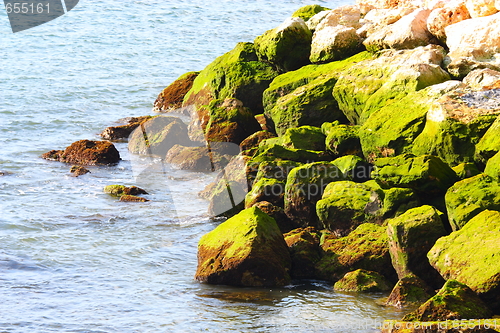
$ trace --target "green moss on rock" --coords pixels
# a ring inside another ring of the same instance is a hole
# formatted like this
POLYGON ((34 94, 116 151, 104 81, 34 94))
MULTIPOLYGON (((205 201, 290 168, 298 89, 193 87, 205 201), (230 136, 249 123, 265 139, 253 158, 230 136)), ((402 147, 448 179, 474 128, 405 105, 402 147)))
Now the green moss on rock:
POLYGON ((302 149, 318 151, 322 151, 326 150, 325 143, 325 137, 320 128, 311 126, 303 126, 296 128, 291 128, 287 129, 283 136, 280 137, 280 144, 287 148, 298 149, 302 149))
POLYGON ((292 15, 292 17, 299 17, 301 18, 305 21, 307 21, 312 17, 318 13, 326 10, 330 10, 331 9, 315 4, 311 5, 307 5, 296 10, 292 15))
POLYGON ((246 195, 245 200, 245 207, 248 208, 252 207, 254 204, 260 201, 266 201, 271 203, 277 206, 283 207, 284 203, 283 199, 284 195, 285 182, 276 179, 270 178, 261 178, 260 180, 253 184, 251 191, 246 195))
POLYGON ((484 173, 492 177, 493 179, 500 180, 500 152, 496 154, 493 157, 488 160, 484 173))
POLYGON ((474 163, 462 163, 452 168, 455 172, 460 180, 461 180, 475 176, 481 173, 477 167, 474 163))
POLYGON ((154 110, 158 112, 167 112, 175 110, 181 108, 185 96, 189 91, 192 88, 193 82, 197 76, 198 76, 199 72, 189 72, 182 75, 177 79, 173 82, 160 93, 154 103, 154 110))
POLYGON ((363 269, 359 269, 345 274, 343 278, 338 281, 334 284, 334 291, 359 292, 379 292, 392 290, 390 284, 383 276, 376 272, 371 272, 363 269))
POLYGON ((497 117, 492 126, 488 129, 484 135, 477 144, 475 148, 475 160, 483 165, 494 155, 500 151, 500 140, 497 139, 500 137, 500 117, 497 117))
POLYGON ((389 306, 393 306, 398 308, 402 308, 411 305, 420 305, 432 297, 436 293, 421 279, 413 274, 409 274, 402 278, 397 282, 387 300, 385 304, 389 306))
POLYGON ((351 155, 357 155, 362 156, 362 151, 361 144, 359 136, 359 126, 345 125, 335 122, 333 123, 324 123, 322 126, 323 132, 327 135, 325 143, 326 144, 326 148, 336 156, 351 155))
POLYGON ((315 273, 315 264, 321 259, 321 250, 319 245, 320 237, 320 233, 312 227, 305 228, 301 228, 295 229, 285 234, 284 237, 289 249, 292 261, 292 266, 290 274, 293 279, 312 279, 316 278, 315 273))
POLYGON ((358 182, 368 181, 371 178, 372 166, 366 162, 363 158, 355 155, 345 155, 334 160, 333 163, 338 166, 341 171, 344 175, 344 178, 358 182))

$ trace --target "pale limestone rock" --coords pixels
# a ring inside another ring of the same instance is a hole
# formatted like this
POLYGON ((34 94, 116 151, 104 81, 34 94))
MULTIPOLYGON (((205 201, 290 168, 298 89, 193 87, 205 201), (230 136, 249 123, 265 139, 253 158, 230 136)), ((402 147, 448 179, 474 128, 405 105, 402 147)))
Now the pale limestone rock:
POLYGON ((470 87, 473 90, 481 90, 485 89, 489 87, 493 87, 500 88, 500 72, 495 70, 487 69, 478 69, 471 72, 463 79, 463 83, 470 87))
POLYGON ((370 10, 375 8, 380 9, 386 9, 402 7, 423 7, 425 0, 356 0, 356 4, 361 8, 370 10))
POLYGON ((359 6, 353 5, 347 5, 328 11, 328 15, 316 26, 316 31, 320 30, 327 27, 332 27, 340 25, 347 27, 351 27, 357 29, 361 27, 361 22, 360 24, 361 16, 361 12, 359 6))
POLYGON ((387 26, 375 32, 366 39, 363 43, 369 51, 377 51, 388 48, 401 49, 412 49, 421 46, 427 45, 432 43, 434 38, 427 29, 427 19, 430 13, 430 10, 418 9, 410 14, 405 16, 393 24, 387 26))
POLYGON ((358 35, 363 38, 367 37, 378 30, 388 25, 392 24, 396 22, 403 17, 411 13, 417 8, 413 7, 397 7, 399 8, 385 9, 372 9, 361 19, 362 27, 357 30, 358 35))
POLYGON ((482 68, 489 68, 495 70, 500 70, 500 12, 491 16, 469 19, 451 25, 445 28, 447 39, 446 43, 450 51, 445 60, 449 73, 457 77, 462 77, 468 74, 471 70, 482 68))
POLYGON ((355 54, 359 52, 362 44, 362 40, 357 34, 355 28, 339 25, 335 26, 328 26, 320 30, 316 30, 313 36, 311 50, 310 61, 313 63, 320 63, 343 59, 355 54))
POLYGON ((314 32, 320 22, 328 16, 332 10, 324 10, 326 11, 322 11, 316 14, 307 21, 306 24, 311 31, 314 32))
POLYGON ((496 7, 495 4, 495 0, 466 0, 466 5, 469 12, 472 18, 476 18, 481 17, 493 15, 499 11, 496 7))
POLYGON ((431 33, 444 43, 446 40, 445 28, 450 25, 460 22, 467 19, 471 18, 468 10, 465 5, 465 1, 463 0, 461 1, 453 1, 448 3, 442 7, 432 10, 428 18, 427 23, 427 27, 430 33, 431 33))

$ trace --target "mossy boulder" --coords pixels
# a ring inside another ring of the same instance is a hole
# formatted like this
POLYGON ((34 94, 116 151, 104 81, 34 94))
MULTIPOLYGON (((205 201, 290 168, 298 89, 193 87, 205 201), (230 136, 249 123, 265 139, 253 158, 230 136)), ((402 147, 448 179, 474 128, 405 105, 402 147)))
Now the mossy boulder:
POLYGON ((281 72, 292 71, 309 64, 309 55, 311 47, 312 33, 307 26, 301 17, 292 17, 287 19, 279 27, 267 31, 262 35, 257 37, 254 42, 259 60, 272 64, 275 68, 281 72))
POLYGON ((134 130, 142 124, 154 117, 152 116, 142 116, 140 117, 134 117, 126 118, 127 124, 123 125, 107 127, 100 135, 103 139, 113 141, 117 141, 123 139, 127 139, 132 132, 134 130))
POLYGON ((291 261, 287 246, 275 220, 255 207, 243 211, 224 222, 200 239, 198 246, 198 266, 195 277, 199 281, 211 284, 219 284, 239 286, 259 287, 284 286, 290 282, 289 272, 291 265, 291 261))
POLYGON ((339 280, 348 272, 360 269, 364 269, 368 271, 373 271, 381 274, 390 281, 397 281, 396 274, 392 266, 389 253, 388 240, 385 227, 370 223, 366 223, 361 225, 354 231, 345 237, 335 239, 330 237, 325 239, 321 245, 324 252, 324 256, 316 265, 316 270, 318 278, 334 282, 339 280))
MULTIPOLYGON (((70 169, 70 173, 75 177, 78 177, 85 174, 90 173, 90 171, 86 168, 82 166, 73 165, 70 169)), ((0 176, 5 175, 1 172, 0 172, 0 176)))
POLYGON ((103 192, 113 196, 120 197, 124 195, 133 195, 148 194, 145 190, 135 186, 131 186, 129 187, 122 185, 109 185, 104 188, 103 192))
POLYGON ((398 156, 378 159, 374 162, 375 168, 372 174, 373 178, 383 184, 390 187, 405 187, 414 189, 417 193, 434 194, 442 194, 446 192, 448 188, 454 184, 458 179, 456 174, 449 166, 436 156, 428 155, 416 156, 409 154, 404 154, 398 156))
POLYGON ((439 239, 429 252, 428 257, 431 264, 446 279, 454 279, 466 284, 484 300, 496 314, 500 313, 500 268, 498 261, 500 254, 500 212, 487 210, 474 217, 461 229, 452 233, 448 236, 439 239))
POLYGON ((494 179, 498 181, 500 180, 500 152, 496 154, 491 158, 488 161, 485 168, 484 173, 488 175, 494 179))
POLYGON ((322 151, 326 150, 325 141, 325 136, 319 127, 309 126, 303 126, 296 128, 291 128, 287 129, 285 133, 279 138, 279 143, 285 147, 295 149, 302 149, 318 151, 322 151))
POLYGON ((371 179, 371 174, 373 167, 362 158, 358 156, 354 155, 345 155, 334 160, 333 164, 337 165, 343 174, 346 179, 355 181, 356 182, 363 182, 371 179))
POLYGON ((176 110, 182 107, 182 104, 185 96, 193 86, 193 83, 197 76, 198 76, 199 72, 189 72, 184 74, 177 79, 168 86, 160 93, 155 101, 153 110, 157 112, 167 112, 176 110))
POLYGON ((245 200, 245 208, 251 207, 256 203, 260 201, 266 201, 271 203, 277 206, 283 207, 284 203, 283 199, 284 197, 285 183, 286 182, 271 178, 261 178, 260 180, 253 184, 251 191, 246 195, 245 200))
POLYGON ((275 137, 275 136, 272 132, 262 130, 254 133, 250 135, 241 142, 239 146, 240 146, 240 150, 245 154, 251 156, 255 153, 261 142, 267 139, 275 137))
POLYGON ((53 150, 46 153, 41 156, 44 159, 80 165, 112 165, 116 164, 121 160, 119 152, 111 142, 105 141, 101 141, 81 140, 71 144, 71 145, 64 150, 53 150))
POLYGON ((471 319, 478 319, 489 318, 492 314, 488 308, 468 286, 455 280, 448 280, 438 293, 423 304, 416 310, 403 317, 402 321, 435 321, 448 320, 471 319))
POLYGON ((300 228, 292 230, 284 235, 285 240, 288 246, 290 252, 292 263, 290 274, 293 279, 313 279, 316 277, 315 272, 315 264, 321 259, 321 250, 319 245, 320 241, 320 233, 312 227, 305 228, 300 228))
POLYGON ((278 160, 274 161, 267 161, 263 162, 258 165, 258 170, 255 178, 255 182, 257 182, 261 179, 266 178, 270 178, 286 182, 289 173, 293 169, 301 165, 301 163, 292 161, 282 160, 278 160))
POLYGON ((409 94, 435 84, 450 80, 450 76, 439 66, 444 58, 445 52, 441 46, 431 45, 410 50, 397 51, 392 49, 384 51, 376 58, 363 61, 351 67, 341 75, 333 91, 334 96, 340 107, 352 124, 364 124, 371 114, 385 106, 396 103, 409 94))
POLYGON ((362 156, 362 150, 359 135, 359 126, 339 124, 337 121, 333 123, 324 123, 322 126, 323 133, 327 136, 325 142, 327 150, 336 156, 351 155, 357 155, 362 156))
POLYGON ((158 116, 147 121, 133 131, 129 139, 128 148, 130 152, 137 154, 150 154, 164 157, 171 148, 177 144, 185 146, 191 145, 191 140, 189 139, 187 126, 183 121, 176 117, 158 116))
POLYGON ((307 163, 317 161, 327 161, 332 159, 331 155, 324 151, 314 151, 310 150, 298 149, 287 148, 279 144, 261 144, 252 159, 252 163, 257 164, 262 162, 280 160, 285 160, 298 162, 303 163, 307 163))
POLYGON ((279 228, 283 234, 287 233, 294 229, 298 228, 298 225, 294 224, 286 215, 283 208, 272 204, 272 203, 265 201, 260 201, 255 203, 253 207, 256 207, 271 217, 274 218, 279 228))
POLYGON ((184 99, 183 106, 195 105, 196 107, 207 105, 214 99, 219 99, 234 98, 242 101, 244 106, 250 108, 254 114, 262 113, 263 109, 262 102, 262 94, 272 80, 278 73, 268 64, 259 61, 253 44, 251 43, 238 43, 234 49, 221 56, 216 59, 203 70, 199 74, 194 81, 191 89, 186 95, 184 99))
POLYGON ((311 5, 307 5, 302 7, 295 11, 292 15, 292 17, 299 17, 303 19, 305 21, 307 21, 312 17, 318 13, 322 12, 323 11, 329 10, 330 9, 325 7, 315 4, 311 5))
POLYGON ((392 306, 399 308, 403 308, 407 306, 416 305, 420 305, 432 297, 436 293, 421 279, 413 274, 409 274, 398 281, 392 290, 391 293, 385 303, 385 305, 392 306))
POLYGON ((447 192, 445 196, 445 200, 449 221, 453 230, 456 231, 460 229, 470 221, 475 216, 481 212, 488 209, 495 210, 500 210, 500 183, 495 180, 491 177, 485 174, 481 174, 455 183, 447 192))
POLYGON ((443 214, 433 207, 427 205, 411 209, 396 218, 389 220, 387 230, 389 241, 389 246, 392 263, 400 279, 404 278, 410 274, 414 274, 421 278, 434 288, 441 287, 444 281, 437 271, 431 266, 426 256, 428 252, 439 238, 445 236, 446 232, 441 217, 443 214))
POLYGON ((391 285, 383 276, 376 272, 371 272, 363 269, 359 269, 345 274, 343 278, 338 281, 334 284, 334 291, 357 292, 379 292, 388 291, 392 289, 391 285))
POLYGON ((217 149, 209 149, 205 146, 199 147, 187 147, 179 145, 175 145, 166 153, 165 161, 174 165, 181 170, 186 170, 198 172, 212 172, 223 169, 229 162, 232 156, 229 154, 218 153, 217 149))
POLYGON ((462 163, 452 168, 455 172, 460 180, 461 180, 475 176, 481 173, 477 167, 474 163, 462 163))
POLYGON ((310 226, 318 227, 318 218, 316 214, 316 202, 321 199, 324 190, 330 182, 338 181, 344 179, 343 175, 339 168, 332 163, 326 162, 316 162, 303 165, 292 169, 288 175, 285 188, 285 194, 284 198, 285 204, 285 211, 288 217, 303 227, 310 226))
POLYGON ((500 115, 494 122, 477 144, 475 148, 475 160, 480 163, 484 165, 490 158, 500 151, 500 140, 497 139, 500 137, 500 115))

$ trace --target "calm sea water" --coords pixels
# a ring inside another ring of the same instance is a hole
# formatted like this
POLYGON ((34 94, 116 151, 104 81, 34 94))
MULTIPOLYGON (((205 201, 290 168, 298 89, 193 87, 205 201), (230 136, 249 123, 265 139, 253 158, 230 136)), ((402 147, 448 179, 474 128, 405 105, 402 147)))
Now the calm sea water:
MULTIPOLYGON (((364 296, 335 293, 331 285, 319 282, 297 283, 286 288, 266 289, 245 289, 203 285, 193 280, 196 264, 196 245, 201 236, 217 225, 205 215, 207 204, 195 194, 212 180, 212 175, 203 175, 167 169, 167 177, 156 174, 140 180, 135 178, 131 164, 147 166, 149 159, 135 159, 128 154, 125 143, 116 144, 124 160, 116 167, 92 167, 90 174, 78 178, 70 177, 68 165, 42 160, 39 155, 52 149, 60 149, 79 139, 97 139, 100 131, 123 117, 150 114, 153 100, 163 88, 184 72, 201 69, 216 57, 231 49, 238 41, 251 41, 266 30, 275 27, 298 8, 310 2, 300 0, 284 1, 259 0, 247 2, 187 0, 183 1, 157 0, 138 1, 82 0, 74 10, 50 23, 12 35, 4 8, 0 12, 0 171, 11 174, 0 176, 0 332, 189 332, 202 331, 267 332, 313 331, 338 332, 373 332, 373 325, 385 319, 399 318, 402 313, 378 305, 379 295, 364 296), (117 183, 143 186, 150 192, 150 203, 124 204, 102 193, 103 186, 117 183)), ((352 1, 316 1, 332 8, 352 1)))

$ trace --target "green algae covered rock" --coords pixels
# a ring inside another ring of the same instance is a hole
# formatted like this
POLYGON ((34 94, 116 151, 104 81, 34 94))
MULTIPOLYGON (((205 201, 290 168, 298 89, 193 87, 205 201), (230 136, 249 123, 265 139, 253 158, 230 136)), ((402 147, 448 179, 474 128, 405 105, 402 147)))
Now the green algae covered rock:
POLYGON ((316 269, 318 278, 330 281, 338 281, 348 272, 359 269, 364 269, 368 271, 373 271, 381 274, 390 281, 397 280, 395 272, 391 264, 388 245, 388 240, 385 227, 370 223, 362 224, 346 237, 338 238, 327 238, 321 245, 324 252, 324 256, 316 265, 316 269))
POLYGON ((492 313, 488 308, 468 286, 455 280, 448 280, 438 293, 423 304, 416 310, 406 315, 402 320, 405 321, 434 321, 464 319, 478 319, 489 318, 492 313))
POLYGON ((500 184, 491 177, 485 174, 482 174, 460 181, 453 185, 446 193, 445 199, 448 216, 452 228, 455 232, 460 229, 470 221, 474 216, 487 209, 500 210, 500 184))
POLYGON ((239 146, 240 146, 241 153, 242 152, 246 155, 251 156, 255 153, 259 146, 261 142, 267 139, 275 137, 275 135, 270 132, 266 131, 262 130, 264 131, 259 131, 254 133, 250 135, 241 142, 239 146))
POLYGON ((496 313, 500 313, 500 267, 498 263, 500 256, 500 212, 496 211, 485 210, 473 218, 461 229, 452 233, 448 236, 440 238, 429 252, 428 257, 431 264, 446 279, 454 279, 466 284, 484 300, 496 313))
POLYGON ((316 214, 316 202, 321 199, 325 187, 331 182, 342 180, 344 179, 343 175, 339 168, 334 164, 330 162, 317 162, 302 165, 296 168, 292 169, 288 175, 285 188, 285 211, 288 217, 303 227, 310 226, 318 227, 318 218, 316 214))
POLYGON ((500 117, 497 117, 495 121, 492 125, 486 132, 477 144, 475 148, 475 160, 480 163, 484 164, 495 154, 500 151, 500 140, 497 139, 500 137, 500 117))
POLYGON ((239 213, 221 224, 216 228, 201 238, 198 245, 198 265, 195 277, 198 281, 213 284, 260 287, 265 286, 282 286, 290 283, 289 271, 291 262, 287 246, 275 220, 270 217, 257 208, 250 208, 239 213))
POLYGON ((302 7, 295 11, 292 15, 292 17, 299 17, 303 19, 305 21, 307 21, 312 17, 318 13, 322 12, 323 11, 329 10, 331 9, 315 4, 311 5, 307 5, 302 7))
POLYGON ((256 203, 262 201, 266 201, 271 203, 277 206, 283 207, 284 203, 283 201, 284 193, 285 183, 286 182, 271 178, 261 178, 260 180, 254 183, 250 192, 246 195, 245 200, 245 208, 250 208, 256 203))
POLYGON ((359 135, 359 126, 355 126, 340 124, 337 122, 332 123, 323 123, 322 128, 323 132, 327 135, 325 143, 328 150, 336 156, 351 155, 357 155, 362 156, 362 150, 359 135))
POLYGON ((435 294, 433 290, 420 278, 413 274, 409 274, 398 281, 391 292, 385 304, 385 305, 392 306, 399 308, 402 308, 409 305, 420 305, 426 301, 430 298, 435 294))
POLYGON ((490 176, 498 181, 500 180, 500 152, 496 154, 491 158, 488 161, 485 168, 484 173, 490 176))
POLYGON ((284 21, 281 25, 274 29, 269 30, 262 35, 257 37, 254 42, 259 60, 272 64, 275 68, 281 72, 295 70, 305 65, 309 64, 309 55, 311 47, 312 33, 307 26, 302 18, 298 17, 291 17, 284 21))
POLYGON ((383 276, 376 272, 371 272, 363 269, 359 269, 345 274, 343 278, 338 281, 334 285, 334 291, 359 292, 379 292, 392 290, 390 284, 383 276))
POLYGON ((258 170, 254 181, 255 183, 264 178, 270 178, 286 182, 289 172, 293 169, 301 165, 301 163, 293 161, 281 160, 277 160, 273 161, 267 161, 263 162, 258 165, 258 170))
POLYGON ((319 245, 320 239, 320 233, 312 227, 308 227, 306 228, 297 228, 283 235, 288 246, 290 252, 292 263, 290 274, 293 279, 315 279, 315 264, 321 259, 321 250, 319 245))
POLYGON ((458 180, 456 173, 445 163, 437 157, 430 155, 415 156, 410 154, 404 154, 395 157, 381 158, 375 161, 375 168, 372 173, 372 177, 383 184, 392 187, 406 187, 414 189, 417 193, 434 194, 439 194, 443 193, 458 180))
POLYGON ((389 220, 387 230, 389 241, 389 246, 392 263, 400 279, 404 278, 410 274, 414 274, 421 278, 430 285, 437 288, 444 282, 439 274, 430 264, 426 256, 428 252, 439 238, 446 235, 446 231, 443 225, 441 218, 443 214, 433 207, 428 205, 411 209, 396 218, 389 220))
POLYGON ((368 181, 371 177, 372 166, 359 156, 353 155, 345 155, 334 160, 333 163, 338 166, 341 171, 346 179, 351 180, 358 182, 368 181))
POLYGON ((104 193, 111 194, 109 195, 120 197, 124 195, 133 195, 144 194, 148 194, 146 191, 138 187, 134 186, 126 187, 128 186, 120 185, 109 185, 104 188, 104 193))
POLYGON ((475 176, 481 173, 477 167, 474 163, 462 163, 452 168, 455 172, 460 180, 461 180, 475 176))
POLYGON ((275 144, 265 145, 261 144, 251 161, 252 163, 257 164, 262 162, 280 160, 286 160, 298 162, 303 163, 307 163, 315 161, 322 161, 331 160, 332 158, 329 154, 323 151, 314 151, 310 150, 298 149, 286 148, 279 144, 275 144))
POLYGON ((154 111, 159 112, 167 112, 176 110, 182 107, 182 104, 185 96, 189 91, 192 88, 193 82, 197 76, 198 76, 199 72, 189 72, 182 75, 162 91, 158 96, 154 103, 154 111))
POLYGON ((258 208, 266 214, 275 219, 276 222, 280 230, 283 234, 287 233, 294 229, 298 228, 298 225, 294 224, 286 215, 283 208, 272 204, 272 203, 265 201, 261 201, 256 203, 252 206, 258 208))
POLYGON ((291 128, 287 129, 284 135, 279 138, 280 144, 287 148, 298 149, 302 149, 318 151, 322 151, 326 150, 325 143, 325 136, 319 127, 307 126, 303 126, 296 128, 291 128))
POLYGON ((216 99, 235 98, 241 100, 244 106, 250 108, 254 114, 262 113, 263 109, 262 102, 262 94, 269 84, 278 74, 270 65, 259 61, 253 43, 238 43, 234 49, 221 56, 216 59, 203 70, 199 74, 194 81, 191 89, 186 95, 184 99, 183 106, 195 105, 197 107, 209 104, 211 100, 216 99))

